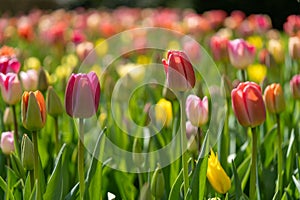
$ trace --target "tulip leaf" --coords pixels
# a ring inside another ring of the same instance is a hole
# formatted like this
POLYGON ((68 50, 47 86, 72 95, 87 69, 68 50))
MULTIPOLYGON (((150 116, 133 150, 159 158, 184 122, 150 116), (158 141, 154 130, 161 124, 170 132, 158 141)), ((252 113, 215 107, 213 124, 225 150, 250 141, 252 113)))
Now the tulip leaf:
POLYGON ((295 185, 298 190, 299 194, 300 192, 300 180, 297 180, 295 176, 293 175, 292 177, 295 185))
POLYGON ((33 188, 32 192, 30 196, 30 200, 37 200, 38 199, 37 196, 37 187, 38 187, 36 183, 38 182, 36 182, 33 188))
POLYGON ((207 133, 202 146, 202 149, 198 157, 197 162, 192 179, 191 183, 190 188, 191 193, 187 194, 190 195, 189 198, 190 199, 204 199, 204 195, 206 186, 206 178, 208 163, 209 143, 209 137, 207 133))
POLYGON ((23 167, 19 158, 18 157, 17 158, 15 154, 11 154, 11 164, 14 171, 18 177, 23 179, 24 181, 25 179, 25 171, 23 167))
POLYGON ((79 195, 79 183, 77 183, 68 194, 65 198, 65 200, 76 200, 79 195))
POLYGON ((7 183, 5 182, 1 176, 0 177, 0 186, 5 193, 9 195, 9 199, 15 200, 13 199, 15 199, 12 192, 8 187, 7 183))
POLYGON ((181 170, 176 179, 173 185, 172 186, 170 191, 168 200, 179 199, 180 199, 180 189, 183 182, 183 170, 181 170))
POLYGON ((63 189, 64 184, 63 183, 63 179, 62 160, 63 156, 62 156, 66 146, 66 144, 64 144, 61 148, 59 152, 57 157, 55 166, 53 171, 49 179, 47 186, 46 191, 43 197, 44 197, 45 200, 50 200, 55 199, 59 200, 62 199, 63 189))
POLYGON ((25 184, 23 190, 23 199, 26 200, 30 200, 31 188, 32 190, 30 180, 30 173, 32 172, 29 172, 25 181, 25 184))
POLYGON ((291 133, 290 140, 289 138, 289 143, 286 155, 285 173, 285 174, 288 181, 291 181, 291 177, 293 169, 294 165, 293 167, 295 160, 295 156, 294 158, 295 154, 293 148, 294 144, 296 140, 295 139, 294 128, 291 133))
POLYGON ((100 154, 100 156, 102 156, 104 149, 104 143, 105 141, 103 140, 101 145, 100 145, 103 134, 105 134, 106 130, 106 128, 105 127, 99 135, 93 152, 92 159, 90 166, 88 170, 86 180, 85 179, 86 189, 85 194, 90 196, 87 196, 84 198, 88 199, 101 199, 101 183, 100 179, 102 178, 102 164, 98 159, 100 154), (91 192, 87 192, 88 189, 91 192))
POLYGON ((235 193, 236 199, 242 200, 243 199, 248 199, 248 198, 244 193, 243 195, 241 183, 238 173, 238 172, 235 165, 233 159, 232 161, 232 169, 234 178, 235 186, 235 193))

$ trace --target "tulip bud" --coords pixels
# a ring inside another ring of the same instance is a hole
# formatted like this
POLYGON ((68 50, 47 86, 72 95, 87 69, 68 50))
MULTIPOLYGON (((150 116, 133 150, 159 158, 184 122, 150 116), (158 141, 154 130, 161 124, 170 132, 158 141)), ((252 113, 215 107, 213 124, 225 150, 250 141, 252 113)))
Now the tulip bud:
POLYGON ((38 75, 38 90, 42 91, 43 92, 47 90, 49 83, 48 85, 48 80, 46 72, 43 68, 40 68, 38 75))
POLYGON ((3 132, 1 135, 1 141, 0 146, 2 150, 3 153, 7 155, 8 155, 15 151, 14 144, 14 139, 13 132, 11 131, 7 131, 9 132, 3 132))
POLYGON ((22 116, 22 121, 23 125, 27 130, 34 131, 39 130, 44 127, 44 126, 46 122, 46 110, 45 101, 43 96, 41 92, 37 90, 38 91, 32 92, 33 91, 28 92, 26 91, 23 93, 21 106, 22 116))
POLYGON ((207 123, 208 119, 208 101, 207 97, 204 97, 202 101, 199 97, 198 97, 195 95, 190 95, 187 97, 186 104, 186 110, 187 118, 191 121, 192 125, 199 127, 207 123))
POLYGON ((22 138, 21 147, 21 159, 23 167, 28 170, 33 170, 34 166, 34 156, 33 158, 34 153, 34 149, 33 144, 29 137, 25 134, 24 134, 22 138))
POLYGON ((249 127, 255 127, 261 124, 265 121, 266 115, 265 107, 261 92, 261 89, 259 85, 253 82, 242 82, 236 87, 238 88, 233 89, 231 93, 233 110, 239 122, 242 126, 249 127))
POLYGON ((214 59, 219 61, 228 61, 228 42, 229 42, 228 38, 215 35, 217 36, 213 36, 210 41, 210 48, 211 48, 214 59))
POLYGON ((159 165, 158 163, 158 165, 154 172, 151 183, 151 192, 154 197, 160 199, 164 195, 165 183, 164 176, 162 171, 159 165))
POLYGON ((251 45, 242 39, 236 39, 231 41, 230 41, 228 45, 228 49, 229 57, 231 64, 235 67, 239 69, 243 69, 248 68, 246 67, 254 62, 255 54, 255 47, 252 45, 251 45))
POLYGON ((14 105, 20 101, 22 95, 22 91, 21 84, 18 78, 17 74, 12 73, 8 73, 5 75, 1 73, 0 74, 0 86, 2 95, 4 102, 10 105, 14 105))
POLYGON ((146 182, 143 186, 140 191, 139 200, 152 200, 151 195, 150 187, 148 182, 146 182))
POLYGON ((195 85, 195 76, 192 64, 187 56, 184 52, 180 51, 170 50, 172 51, 168 51, 168 60, 163 59, 162 62, 164 66, 166 74, 167 80, 167 85, 170 89, 174 89, 176 91, 185 91, 189 89, 192 89, 195 85))
POLYGON ((3 121, 4 125, 9 126, 13 125, 13 113, 11 107, 6 107, 5 112, 4 110, 3 121))
POLYGON ((172 122, 173 115, 172 110, 172 106, 171 102, 167 100, 162 98, 158 102, 155 106, 155 111, 156 121, 161 124, 165 127, 167 127, 171 126, 172 122))
POLYGON ((300 99, 300 75, 296 75, 291 79, 290 84, 290 86, 293 98, 297 100, 300 99))
POLYGON ((60 99, 55 91, 52 86, 49 86, 47 96, 47 103, 46 101, 47 106, 47 110, 48 114, 54 117, 55 117, 62 114, 64 110, 62 103, 60 99))
POLYGON ((290 53, 291 58, 296 59, 294 60, 300 59, 300 38, 296 36, 295 37, 291 37, 290 36, 288 45, 289 51, 289 55, 290 53))
POLYGON ((277 113, 277 114, 285 110, 285 101, 283 92, 281 87, 280 84, 279 84, 274 83, 268 86, 267 86, 264 92, 264 97, 266 105, 267 108, 270 113, 277 113))
POLYGON ((142 146, 140 140, 137 138, 134 139, 133 148, 133 155, 132 153, 133 162, 134 162, 136 166, 141 166, 144 162, 144 156, 140 153, 142 153, 142 146))
POLYGON ((97 76, 95 72, 91 72, 87 74, 72 74, 68 82, 65 95, 65 106, 67 114, 72 117, 79 118, 88 118, 95 114, 98 109, 100 98, 100 84, 97 76))
POLYGON ((231 183, 230 179, 222 167, 218 159, 217 155, 214 154, 213 149, 212 151, 211 149, 209 158, 208 160, 207 177, 212 187, 219 193, 223 194, 227 192, 231 187, 231 183))

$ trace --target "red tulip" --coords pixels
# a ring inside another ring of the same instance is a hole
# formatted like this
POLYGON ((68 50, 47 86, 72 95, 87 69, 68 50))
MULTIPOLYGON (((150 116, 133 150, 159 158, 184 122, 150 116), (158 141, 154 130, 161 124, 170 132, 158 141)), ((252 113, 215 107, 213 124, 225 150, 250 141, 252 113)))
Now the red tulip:
POLYGON ((190 89, 192 89, 195 85, 195 76, 194 72, 193 67, 189 59, 185 53, 181 51, 171 50, 172 51, 168 51, 168 60, 163 59, 162 61, 165 68, 165 70, 167 78, 167 84, 169 88, 179 91, 184 91, 190 89))
POLYGON ((97 110, 99 105, 100 95, 100 84, 97 75, 93 72, 86 74, 72 74, 68 82, 66 91, 65 96, 65 105, 67 114, 72 117, 79 118, 88 118, 95 114, 97 110))
POLYGON ((229 42, 228 47, 229 58, 232 65, 237 68, 239 69, 243 69, 247 68, 247 66, 253 63, 255 56, 255 47, 249 44, 245 41, 242 39, 236 39, 234 40, 229 42))
POLYGON ((299 98, 300 100, 300 75, 296 75, 291 79, 290 84, 290 86, 293 97, 293 98, 298 100, 299 98))
POLYGON ((217 60, 228 60, 228 42, 229 42, 228 38, 219 36, 215 35, 217 36, 213 36, 210 41, 210 47, 212 51, 214 59, 217 60))
POLYGON ((231 93, 232 101, 232 106, 235 114, 239 122, 242 126, 249 127, 249 126, 253 127, 257 126, 261 124, 265 121, 266 115, 266 111, 265 106, 261 92, 261 90, 260 86, 253 82, 242 82, 236 87, 238 88, 233 89, 231 93))

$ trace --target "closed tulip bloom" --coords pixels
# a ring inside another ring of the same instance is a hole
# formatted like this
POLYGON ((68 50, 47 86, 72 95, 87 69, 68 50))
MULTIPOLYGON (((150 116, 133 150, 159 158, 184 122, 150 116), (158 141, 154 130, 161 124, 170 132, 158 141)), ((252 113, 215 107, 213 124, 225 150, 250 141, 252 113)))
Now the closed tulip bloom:
POLYGON ((166 74, 167 84, 168 87, 177 91, 185 91, 189 89, 192 89, 195 85, 195 76, 192 64, 186 54, 182 51, 170 50, 168 53, 167 60, 163 59, 162 62, 164 66, 166 74))
POLYGON ((46 103, 47 107, 47 110, 48 114, 54 117, 56 117, 62 114, 63 114, 64 109, 61 101, 59 97, 55 91, 52 86, 49 86, 48 90, 46 103))
POLYGON ((171 126, 172 122, 173 115, 172 110, 172 106, 171 102, 163 98, 158 101, 158 102, 155 106, 155 114, 157 122, 161 123, 162 124, 166 127, 167 127, 171 126))
POLYGON ((228 38, 220 36, 213 36, 210 41, 210 47, 212 51, 214 59, 219 61, 220 60, 224 61, 228 60, 228 42, 229 42, 228 38))
POLYGON ((228 42, 228 52, 230 61, 233 66, 239 69, 243 69, 248 68, 246 67, 254 62, 255 54, 256 49, 255 48, 253 45, 251 45, 242 39, 236 39, 228 42))
POLYGON ((222 167, 218 159, 217 154, 216 156, 212 149, 208 160, 207 177, 212 187, 219 193, 223 194, 227 192, 231 187, 231 183, 230 179, 222 167))
POLYGON ((187 118, 191 121, 192 125, 199 127, 207 123, 208 119, 208 101, 207 97, 204 97, 202 101, 198 96, 194 95, 190 95, 187 97, 186 104, 186 110, 187 118))
POLYGON ((265 121, 266 116, 266 112, 264 103, 263 98, 261 93, 261 89, 259 85, 253 82, 242 82, 236 87, 238 88, 233 89, 231 93, 233 110, 239 122, 242 126, 249 127, 255 127, 261 124, 265 121))
POLYGON ((18 58, 13 57, 1 56, 0 59, 0 72, 6 74, 11 72, 12 73, 18 73, 20 69, 21 64, 20 63, 17 59, 18 58))
POLYGON ((17 74, 13 73, 8 73, 5 75, 1 73, 0 74, 0 86, 3 99, 6 103, 10 105, 14 105, 20 101, 22 95, 22 91, 21 84, 18 78, 17 74))
POLYGON ((279 84, 274 83, 268 86, 267 86, 264 92, 264 97, 266 105, 267 108, 270 113, 279 113, 285 110, 285 100, 281 85, 279 84))
POLYGON ((23 93, 21 106, 22 114, 22 121, 23 125, 26 129, 31 131, 35 131, 39 130, 43 128, 46 122, 46 107, 44 98, 41 92, 37 90, 38 91, 32 92, 33 91, 28 92, 26 91, 23 93))
POLYGON ((1 141, 0 145, 3 153, 7 155, 11 154, 15 150, 14 145, 14 139, 13 132, 9 131, 7 132, 3 132, 1 135, 1 141))
POLYGON ((87 74, 72 74, 68 82, 65 95, 65 106, 67 114, 72 117, 77 118, 88 118, 94 115, 98 109, 100 97, 100 84, 97 76, 95 72, 91 72, 87 74))
POLYGON ((300 59, 300 38, 296 36, 295 37, 291 37, 290 36, 288 45, 289 51, 289 55, 292 57, 290 58, 296 59, 300 59))
POLYGON ((35 91, 37 89, 38 83, 38 72, 36 70, 32 69, 30 69, 25 72, 23 71, 20 72, 20 77, 24 90, 29 91, 35 91))
POLYGON ((295 75, 291 80, 290 82, 290 86, 293 98, 298 100, 299 98, 300 100, 300 75, 295 75))

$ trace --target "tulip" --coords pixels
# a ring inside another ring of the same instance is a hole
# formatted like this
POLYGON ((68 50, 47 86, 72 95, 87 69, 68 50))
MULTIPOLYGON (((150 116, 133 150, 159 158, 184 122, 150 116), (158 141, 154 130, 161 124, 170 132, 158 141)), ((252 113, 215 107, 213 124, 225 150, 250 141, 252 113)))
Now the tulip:
POLYGON ((233 89, 231 93, 233 110, 238 120, 241 125, 247 127, 252 126, 250 127, 255 127, 259 125, 265 121, 266 115, 265 107, 263 99, 261 92, 261 89, 259 85, 253 82, 242 82, 236 87, 238 88, 233 89))
POLYGON ((284 61, 285 55, 284 48, 282 42, 278 40, 274 39, 270 39, 268 42, 267 48, 268 46, 268 51, 272 54, 274 58, 277 63, 282 63, 284 61))
POLYGON ((34 168, 34 147, 32 142, 26 134, 24 134, 22 138, 21 149, 21 159, 23 167, 28 170, 33 170, 34 168))
POLYGON ((67 114, 72 117, 79 118, 88 118, 95 114, 97 110, 99 105, 100 95, 100 84, 97 76, 95 72, 91 72, 87 74, 72 74, 68 82, 65 95, 65 106, 67 114))
POLYGON ((164 193, 165 186, 165 182, 163 172, 159 165, 158 165, 154 172, 151 183, 151 192, 154 197, 158 199, 162 198, 162 197, 164 193))
POLYGON ((186 110, 187 118, 191 121, 192 125, 199 127, 202 126, 207 123, 208 119, 208 101, 207 97, 204 97, 202 101, 198 96, 194 95, 190 95, 187 97, 186 104, 186 110))
POLYGON ((38 81, 38 74, 36 70, 32 69, 28 70, 26 72, 22 71, 20 73, 20 77, 24 90, 29 91, 33 91, 37 89, 38 81))
POLYGON ((290 86, 293 98, 298 100, 299 98, 300 100, 300 75, 295 75, 291 80, 290 82, 290 86))
POLYGON ((63 106, 59 97, 55 91, 52 86, 49 86, 47 95, 47 99, 46 103, 47 107, 47 113, 52 116, 55 117, 62 114, 64 110, 63 107, 63 106))
POLYGON ((158 122, 164 125, 164 127, 168 127, 171 126, 172 122, 173 115, 172 110, 172 103, 169 101, 163 98, 159 100, 155 107, 155 114, 157 122, 158 122))
POLYGON ((162 62, 164 66, 166 74, 167 80, 167 85, 172 89, 179 91, 185 91, 189 89, 192 89, 195 85, 195 76, 192 64, 186 54, 182 51, 170 50, 168 53, 167 57, 168 60, 163 59, 162 62))
POLYGON ((44 68, 40 68, 38 72, 38 90, 39 90, 43 92, 47 90, 48 86, 49 85, 47 76, 46 72, 44 68))
POLYGON ((25 128, 31 131, 35 131, 39 130, 44 127, 44 126, 46 122, 46 110, 45 101, 43 96, 41 92, 37 90, 38 91, 32 92, 33 91, 28 92, 26 91, 23 93, 21 106, 22 114, 22 122, 25 128))
POLYGON ((11 154, 15 150, 14 143, 14 137, 13 132, 9 131, 10 132, 3 132, 1 135, 1 141, 0 146, 2 150, 3 153, 7 155, 11 154))
POLYGON ((4 56, 0 57, 0 72, 6 74, 10 72, 14 73, 18 73, 20 69, 20 62, 16 59, 18 58, 12 57, 12 58, 4 56))
POLYGON ((214 59, 217 60, 227 61, 228 59, 228 42, 229 42, 228 38, 224 37, 217 36, 213 36, 210 41, 210 47, 212 51, 214 59))
POLYGON ((290 37, 289 39, 288 46, 289 50, 289 54, 291 57, 292 58, 296 60, 296 59, 300 59, 300 38, 296 36, 294 37, 290 37))
POLYGON ((281 85, 279 84, 274 83, 268 86, 267 86, 264 92, 264 97, 266 105, 267 108, 270 113, 275 113, 277 114, 285 110, 285 100, 281 85))
POLYGON ((1 73, 0 74, 0 85, 3 99, 6 103, 10 105, 14 105, 20 101, 22 95, 22 91, 21 84, 18 78, 17 74, 13 73, 8 73, 5 75, 1 73))
POLYGON ((231 183, 230 179, 222 167, 218 159, 217 155, 214 154, 213 150, 211 150, 210 155, 208 160, 207 177, 212 187, 219 193, 223 194, 227 192, 231 187, 231 183))
POLYGON ((251 45, 242 39, 234 39, 236 40, 229 41, 228 48, 229 57, 231 64, 235 67, 239 69, 243 69, 247 68, 247 66, 253 63, 255 56, 255 47, 252 45, 251 45))

